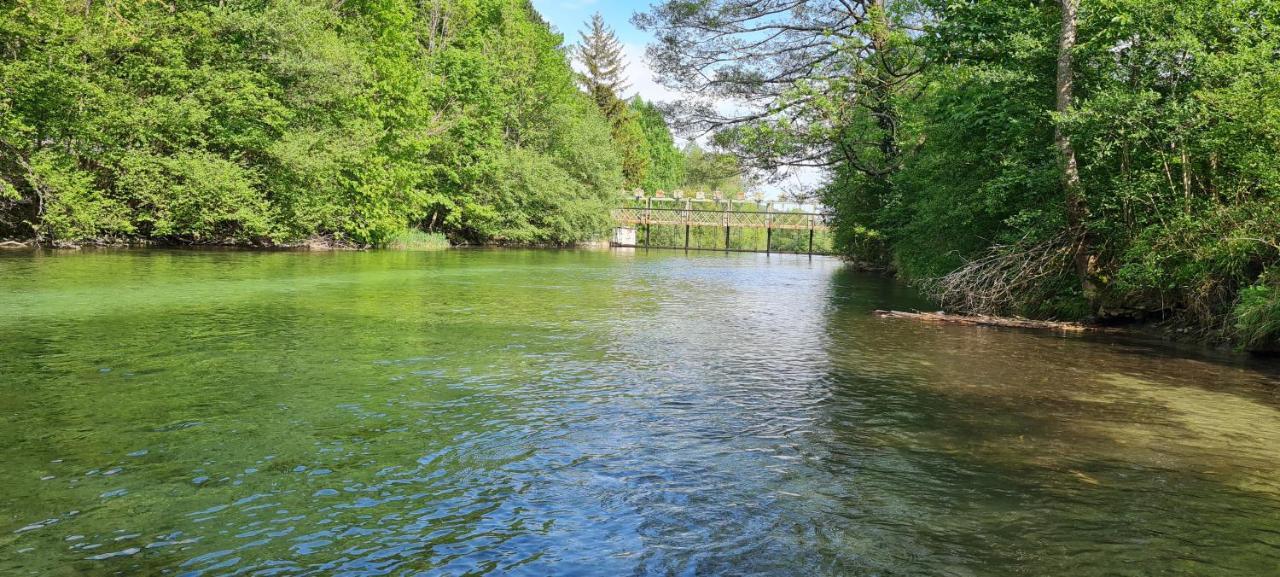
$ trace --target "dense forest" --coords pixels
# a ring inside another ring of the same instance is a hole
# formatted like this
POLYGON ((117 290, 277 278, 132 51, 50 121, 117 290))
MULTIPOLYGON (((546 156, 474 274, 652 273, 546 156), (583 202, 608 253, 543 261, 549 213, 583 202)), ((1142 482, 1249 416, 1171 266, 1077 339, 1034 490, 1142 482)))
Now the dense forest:
POLYGON ((48 243, 142 240, 177 243, 289 244, 317 238, 355 245, 391 244, 409 232, 440 232, 462 242, 570 243, 600 236, 609 227, 607 206, 624 186, 676 186, 683 183, 685 163, 656 107, 619 97, 621 66, 596 75, 578 75, 571 65, 572 58, 619 59, 607 27, 582 40, 605 44, 599 55, 569 48, 525 0, 408 0, 160 2, 24 0, 0 3, 0 238, 32 238, 48 243))
POLYGON ((857 1, 721 0, 695 3, 667 0, 634 19, 657 37, 649 54, 666 83, 698 97, 680 104, 675 120, 686 129, 711 132, 715 142, 764 171, 781 166, 820 166, 834 176, 821 195, 836 214, 839 245, 848 258, 894 272, 923 286, 951 310, 1109 321, 1168 321, 1207 338, 1226 338, 1256 348, 1280 337, 1280 3, 1273 0, 1191 0, 1177 3, 1151 0, 861 0, 857 1), (724 98, 752 104, 736 111, 713 105, 724 98))

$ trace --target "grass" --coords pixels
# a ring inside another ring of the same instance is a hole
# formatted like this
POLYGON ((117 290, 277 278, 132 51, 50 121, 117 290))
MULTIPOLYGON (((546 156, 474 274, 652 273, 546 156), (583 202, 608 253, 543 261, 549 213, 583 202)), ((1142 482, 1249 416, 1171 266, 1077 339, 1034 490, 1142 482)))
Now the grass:
POLYGON ((1247 289, 1242 295, 1241 299, 1234 312, 1236 319, 1236 332, 1245 348, 1260 348, 1280 342, 1280 285, 1270 285, 1265 283, 1247 289))
POLYGON ((441 250, 450 248, 450 243, 444 233, 429 233, 414 229, 406 229, 390 238, 386 245, 386 248, 398 250, 441 250))

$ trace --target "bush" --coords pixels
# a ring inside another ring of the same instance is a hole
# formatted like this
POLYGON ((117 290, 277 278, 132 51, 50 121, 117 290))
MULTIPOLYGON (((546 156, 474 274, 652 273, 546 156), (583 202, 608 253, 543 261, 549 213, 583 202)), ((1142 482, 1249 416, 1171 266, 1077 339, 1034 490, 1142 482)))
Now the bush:
POLYGON ((1246 349, 1261 349, 1273 347, 1280 344, 1280 283, 1270 282, 1265 277, 1260 284, 1250 287, 1241 293, 1241 297, 1233 312, 1235 335, 1239 343, 1246 349))

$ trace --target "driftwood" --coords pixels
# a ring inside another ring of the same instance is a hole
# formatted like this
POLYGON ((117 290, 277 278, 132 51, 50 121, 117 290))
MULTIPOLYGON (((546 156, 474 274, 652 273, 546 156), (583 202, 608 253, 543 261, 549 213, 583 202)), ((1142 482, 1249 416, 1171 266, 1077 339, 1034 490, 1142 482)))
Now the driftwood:
POLYGON ((985 326, 1058 331, 1059 332, 1108 332, 1107 328, 1076 323, 1071 323, 1047 321, 1039 321, 1021 318, 1011 318, 980 315, 956 315, 943 312, 929 313, 876 310, 874 315, 884 318, 907 319, 921 322, 955 324, 973 326, 985 326))

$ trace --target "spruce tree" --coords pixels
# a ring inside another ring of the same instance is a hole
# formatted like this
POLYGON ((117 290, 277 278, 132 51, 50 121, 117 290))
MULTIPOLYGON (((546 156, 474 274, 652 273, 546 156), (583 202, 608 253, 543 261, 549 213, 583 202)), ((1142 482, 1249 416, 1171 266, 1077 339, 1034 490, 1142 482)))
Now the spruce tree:
POLYGON ((622 105, 619 95, 630 87, 625 78, 625 62, 621 44, 614 33, 605 23, 601 14, 595 13, 588 24, 590 30, 580 33, 581 41, 575 51, 575 55, 585 70, 581 76, 584 87, 597 103, 601 110, 611 117, 622 105))
POLYGON ((625 75, 626 64, 621 45, 613 31, 606 25, 602 16, 596 12, 588 25, 588 31, 580 33, 582 39, 573 52, 585 71, 580 76, 582 85, 612 125, 613 144, 623 156, 623 171, 627 187, 639 186, 645 179, 649 166, 649 161, 642 129, 637 116, 621 97, 621 93, 629 88, 625 75))

